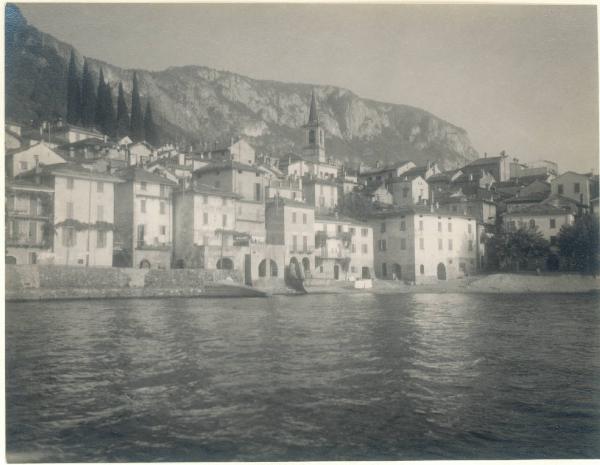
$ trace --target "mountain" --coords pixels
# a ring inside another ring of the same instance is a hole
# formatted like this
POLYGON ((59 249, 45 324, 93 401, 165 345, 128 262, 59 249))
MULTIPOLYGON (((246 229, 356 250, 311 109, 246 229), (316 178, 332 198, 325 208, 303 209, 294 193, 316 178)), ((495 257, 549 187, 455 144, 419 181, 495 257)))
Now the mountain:
MULTIPOLYGON (((443 120, 424 110, 410 106, 378 102, 361 98, 349 90, 337 87, 258 80, 226 71, 220 71, 201 66, 184 66, 153 72, 136 69, 143 103, 150 98, 155 119, 167 139, 197 146, 228 141, 233 136, 244 135, 258 151, 281 155, 290 152, 300 153, 304 136, 301 127, 307 120, 310 93, 314 90, 318 101, 320 118, 327 132, 326 148, 328 155, 355 164, 361 161, 373 166, 376 161, 389 162, 411 159, 424 164, 428 160, 437 160, 447 167, 455 167, 477 157, 465 130, 443 120)), ((71 46, 29 25, 16 6, 8 4, 6 8, 6 53, 5 70, 7 118, 30 121, 64 117, 66 113, 66 80, 68 60, 73 49, 81 70, 84 57, 71 46)), ((134 70, 121 68, 98 60, 87 58, 96 80, 101 67, 115 95, 119 81, 123 82, 125 92, 130 95, 134 70)))

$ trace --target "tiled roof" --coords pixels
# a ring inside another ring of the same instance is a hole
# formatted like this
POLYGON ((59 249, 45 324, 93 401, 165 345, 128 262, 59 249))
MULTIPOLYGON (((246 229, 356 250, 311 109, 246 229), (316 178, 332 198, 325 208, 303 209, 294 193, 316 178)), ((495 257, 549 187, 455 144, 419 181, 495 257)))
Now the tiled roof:
POLYGON ((53 187, 46 185, 40 184, 30 181, 26 179, 20 179, 16 178, 16 179, 7 180, 5 185, 6 189, 19 188, 31 188, 36 190, 53 191, 53 187))
POLYGON ((116 173, 116 175, 122 179, 126 180, 141 181, 170 186, 178 186, 178 184, 164 177, 152 172, 147 171, 143 168, 135 166, 132 166, 127 168, 116 173))
POLYGON ((25 178, 38 174, 45 175, 79 177, 79 178, 94 179, 117 183, 122 181, 121 179, 106 173, 92 171, 74 163, 57 163, 59 164, 43 165, 21 174, 18 176, 25 178))
POLYGON ((506 213, 506 216, 521 216, 544 215, 562 215, 571 213, 567 209, 556 207, 549 204, 540 203, 536 204, 525 206, 517 210, 506 213))
POLYGON ((359 176, 370 176, 376 174, 378 174, 389 171, 394 170, 406 164, 411 163, 411 161, 400 161, 393 164, 378 168, 375 168, 371 170, 360 173, 359 172, 359 176))
POLYGON ((501 156, 498 156, 494 157, 490 157, 480 158, 473 161, 467 164, 466 167, 479 166, 481 166, 499 162, 500 161, 505 157, 501 156))
POLYGON ((272 205, 277 206, 281 205, 294 207, 298 208, 313 209, 315 207, 306 203, 295 200, 290 199, 281 197, 277 198, 272 198, 266 201, 267 205, 272 205))
POLYGON ((71 148, 90 147, 96 147, 96 146, 105 148, 107 147, 112 148, 116 146, 115 142, 107 141, 105 143, 104 139, 95 137, 91 137, 79 141, 67 144, 62 145, 56 148, 63 150, 67 150, 71 148))
POLYGON ((315 214, 315 222, 319 221, 320 222, 348 223, 352 223, 357 224, 366 225, 366 222, 358 219, 342 215, 337 215, 315 214))
POLYGON ((210 195, 222 197, 233 198, 240 198, 241 196, 235 193, 230 191, 226 191, 215 187, 200 183, 193 183, 192 187, 185 189, 184 193, 191 191, 197 194, 206 195, 210 195))
POLYGON ((524 196, 516 196, 505 201, 507 204, 530 203, 539 202, 547 198, 549 194, 548 192, 533 192, 529 194, 524 196))
POLYGON ((233 170, 240 170, 252 172, 258 172, 257 166, 249 165, 233 161, 227 161, 225 162, 218 162, 209 164, 194 171, 194 173, 200 173, 198 174, 206 173, 214 171, 233 170))

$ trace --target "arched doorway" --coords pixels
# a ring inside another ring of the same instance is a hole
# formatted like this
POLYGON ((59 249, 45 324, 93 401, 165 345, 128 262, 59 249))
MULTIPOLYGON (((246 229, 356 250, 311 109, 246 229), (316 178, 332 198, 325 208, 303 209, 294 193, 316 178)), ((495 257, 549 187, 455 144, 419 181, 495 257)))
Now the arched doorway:
POLYGON ((402 276, 402 270, 400 265, 396 263, 392 266, 393 278, 394 279, 400 280, 402 276))
POLYGON ((267 259, 263 259, 259 264, 259 277, 268 277, 266 276, 277 277, 278 275, 278 268, 276 263, 274 260, 270 259, 267 261, 267 259), (269 270, 267 270, 267 263, 269 264, 269 270))
POLYGON ((151 265, 149 261, 145 259, 143 259, 140 263, 139 267, 144 269, 148 269, 151 268, 151 265))
POLYGON ((439 263, 437 266, 437 276, 438 280, 446 280, 446 268, 444 264, 443 263, 439 263))
POLYGON ((219 259, 217 262, 217 269, 232 270, 234 269, 233 261, 229 258, 224 257, 224 258, 219 259))
POLYGON ((334 268, 334 279, 337 280, 339 279, 339 275, 340 269, 339 265, 335 265, 334 268))

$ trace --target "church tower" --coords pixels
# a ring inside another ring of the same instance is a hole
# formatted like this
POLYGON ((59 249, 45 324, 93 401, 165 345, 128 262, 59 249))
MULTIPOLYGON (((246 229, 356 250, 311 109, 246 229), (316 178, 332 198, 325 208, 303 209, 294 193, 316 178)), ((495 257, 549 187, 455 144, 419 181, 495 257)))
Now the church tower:
POLYGON ((305 157, 312 161, 321 163, 326 161, 325 150, 325 142, 324 131, 320 124, 318 114, 316 98, 313 90, 311 97, 309 116, 307 124, 302 127, 305 129, 305 145, 303 151, 305 157))

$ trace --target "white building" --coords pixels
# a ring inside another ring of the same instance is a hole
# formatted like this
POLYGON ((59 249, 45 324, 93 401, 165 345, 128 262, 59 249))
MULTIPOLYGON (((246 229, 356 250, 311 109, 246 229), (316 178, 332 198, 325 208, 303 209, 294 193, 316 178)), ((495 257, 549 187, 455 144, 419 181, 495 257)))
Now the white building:
POLYGON ((24 147, 7 152, 5 159, 5 164, 6 176, 13 177, 39 166, 46 165, 52 165, 60 163, 65 163, 66 160, 62 157, 45 142, 40 142, 30 146, 24 147))

